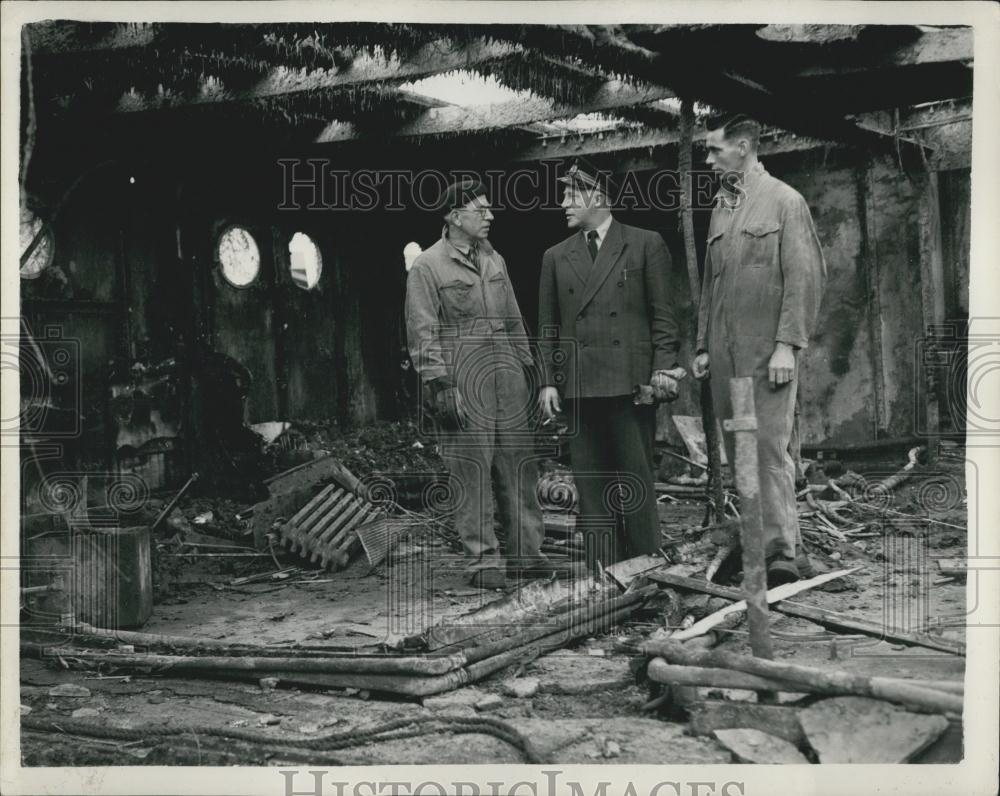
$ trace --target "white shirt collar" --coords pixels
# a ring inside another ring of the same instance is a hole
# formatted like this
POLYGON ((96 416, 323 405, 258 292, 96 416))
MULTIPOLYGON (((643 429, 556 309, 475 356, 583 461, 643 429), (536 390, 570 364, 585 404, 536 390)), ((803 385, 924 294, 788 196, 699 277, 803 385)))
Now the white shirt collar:
MULTIPOLYGON (((610 214, 595 230, 598 234, 597 243, 598 247, 602 244, 606 237, 609 228, 614 217, 610 214)), ((582 230, 585 239, 587 238, 588 230, 582 230)))

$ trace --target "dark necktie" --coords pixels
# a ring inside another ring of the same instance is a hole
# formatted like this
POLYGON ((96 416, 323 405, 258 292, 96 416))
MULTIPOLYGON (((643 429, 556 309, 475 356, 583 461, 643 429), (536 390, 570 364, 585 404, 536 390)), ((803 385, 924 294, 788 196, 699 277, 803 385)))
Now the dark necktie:
POLYGON ((597 243, 598 237, 598 233, 596 230, 592 230, 587 233, 587 243, 592 262, 595 261, 598 254, 598 247, 597 243))

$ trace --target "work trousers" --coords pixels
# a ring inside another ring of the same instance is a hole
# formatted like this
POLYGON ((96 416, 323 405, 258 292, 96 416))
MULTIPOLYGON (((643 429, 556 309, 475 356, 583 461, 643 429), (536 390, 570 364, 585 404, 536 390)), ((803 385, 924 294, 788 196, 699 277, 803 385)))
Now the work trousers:
POLYGON ((438 423, 438 438, 442 457, 449 472, 448 503, 471 570, 503 566, 494 520, 498 520, 506 541, 506 557, 509 564, 538 557, 544 533, 541 511, 537 499, 537 462, 534 456, 529 424, 533 403, 525 375, 517 362, 504 360, 493 366, 479 370, 476 383, 460 378, 460 389, 469 419, 466 429, 445 429, 438 423))
POLYGON ((570 425, 569 449, 574 478, 579 497, 579 514, 577 526, 584 538, 588 568, 592 568, 598 560, 604 567, 617 561, 643 554, 655 554, 661 545, 654 479, 653 447, 655 436, 655 405, 633 405, 631 395, 577 399, 565 402, 570 425))
MULTIPOLYGON (((795 465, 789 449, 794 422, 798 376, 798 353, 793 381, 775 389, 771 388, 768 376, 768 363, 774 347, 773 340, 753 340, 745 338, 736 343, 711 343, 709 352, 711 384, 715 413, 721 424, 733 417, 730 384, 731 377, 752 377, 758 440, 758 472, 765 557, 795 557, 799 533, 795 489, 795 465)), ((728 460, 734 471, 736 466, 734 433, 723 430, 723 437, 728 460)))

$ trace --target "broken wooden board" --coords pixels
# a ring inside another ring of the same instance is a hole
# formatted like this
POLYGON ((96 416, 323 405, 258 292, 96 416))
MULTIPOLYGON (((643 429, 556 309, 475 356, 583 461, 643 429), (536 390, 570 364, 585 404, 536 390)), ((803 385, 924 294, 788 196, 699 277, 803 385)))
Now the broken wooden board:
POLYGON ((623 590, 628 588, 637 578, 653 571, 669 569, 670 565, 663 557, 652 555, 642 555, 621 561, 604 568, 604 572, 623 590))
POLYGON ((572 605, 579 616, 601 609, 601 605, 612 599, 641 576, 658 569, 667 569, 667 563, 657 556, 641 556, 608 566, 605 571, 618 585, 606 585, 588 577, 550 581, 540 580, 527 583, 514 592, 460 616, 450 617, 406 642, 410 645, 422 646, 431 651, 476 638, 480 644, 529 627, 552 623, 553 631, 557 627, 555 614, 572 605))
MULTIPOLYGON (((786 600, 772 605, 773 610, 787 615, 809 620, 829 629, 847 633, 857 633, 891 642, 923 647, 961 656, 965 655, 965 642, 926 634, 894 630, 885 623, 879 624, 846 616, 825 609, 786 600)), ((680 575, 671 570, 663 570, 647 574, 648 579, 666 586, 700 592, 733 600, 740 600, 743 596, 740 590, 708 582, 702 579, 680 575)))
MULTIPOLYGON (((812 579, 783 584, 768 590, 766 594, 766 600, 770 604, 818 586, 856 571, 858 567, 836 571, 817 576, 812 579)), ((729 614, 746 611, 747 605, 746 600, 741 600, 706 617, 685 630, 678 631, 671 638, 677 641, 681 641, 702 635, 721 622, 729 614)))
POLYGON ((880 700, 858 697, 839 697, 823 700, 800 712, 799 719, 808 742, 818 754, 821 763, 875 763, 890 764, 905 763, 935 742, 948 727, 948 720, 942 716, 913 713, 880 700))
POLYGON ((757 729, 782 739, 797 747, 802 745, 806 738, 799 720, 799 712, 797 708, 777 705, 767 705, 750 702, 740 702, 705 700, 691 707, 690 718, 690 729, 697 735, 712 735, 715 730, 736 729, 757 729))
POLYGON ((718 729, 713 732, 714 737, 734 754, 737 762, 756 764, 809 764, 808 760, 794 745, 783 739, 756 729, 742 728, 718 729))

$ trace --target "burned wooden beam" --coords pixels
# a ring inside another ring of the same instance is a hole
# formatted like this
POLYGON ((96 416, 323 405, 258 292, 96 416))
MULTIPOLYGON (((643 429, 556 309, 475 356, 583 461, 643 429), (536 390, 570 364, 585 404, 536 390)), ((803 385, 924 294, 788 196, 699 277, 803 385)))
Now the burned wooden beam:
MULTIPOLYGON (((276 98, 335 91, 367 84, 398 83, 490 63, 522 51, 520 45, 483 39, 466 42, 436 40, 423 45, 404 59, 391 52, 366 52, 356 55, 347 65, 308 70, 284 65, 273 66, 265 59, 256 62, 267 67, 262 73, 250 59, 225 56, 211 69, 213 55, 202 51, 179 53, 167 52, 155 59, 161 74, 157 82, 148 74, 143 83, 153 85, 153 93, 136 92, 125 102, 116 101, 104 110, 126 114, 157 110, 247 103, 276 98), (192 71, 201 75, 206 65, 202 62, 207 56, 209 69, 198 84, 173 91, 155 91, 156 86, 178 85, 171 77, 172 72, 192 71)), ((135 81, 133 71, 116 71, 109 74, 91 75, 91 80, 105 84, 101 97, 116 86, 124 94, 135 81)), ((75 92, 67 96, 52 98, 52 105, 70 111, 80 101, 75 92)), ((58 80, 59 65, 56 61, 49 70, 58 80)), ((136 65, 138 75, 149 73, 149 68, 136 65)))
MULTIPOLYGON (((511 162, 529 162, 550 159, 561 159, 579 156, 589 157, 606 153, 633 153, 633 157, 620 164, 619 171, 639 171, 660 168, 664 163, 664 154, 654 154, 654 150, 677 146, 680 138, 680 130, 636 127, 584 133, 568 133, 564 136, 547 134, 510 154, 511 162)), ((773 155, 839 146, 844 146, 833 141, 778 131, 771 133, 765 132, 761 137, 760 152, 761 157, 773 155)), ((704 128, 695 130, 694 139, 697 146, 704 142, 704 128)))
POLYGON ((841 74, 848 72, 865 72, 873 69, 954 62, 967 63, 973 60, 973 29, 969 27, 927 29, 914 41, 900 46, 875 53, 875 57, 859 57, 852 63, 838 63, 834 65, 817 65, 804 68, 794 73, 793 77, 802 78, 841 74))
POLYGON ((834 43, 851 42, 856 42, 865 25, 824 24, 770 24, 758 29, 754 34, 762 40, 780 43, 826 45, 834 43))
POLYGON ((544 55, 531 49, 479 67, 475 71, 488 76, 493 76, 503 85, 518 91, 529 91, 537 96, 548 98, 557 103, 571 105, 581 104, 608 79, 606 75, 573 60, 544 55))
POLYGON ((56 54, 63 56, 83 53, 104 52, 128 49, 144 48, 153 45, 163 34, 163 27, 157 23, 146 23, 86 22, 67 20, 46 20, 25 25, 25 30, 31 41, 32 51, 41 55, 56 54))
MULTIPOLYGON (((413 120, 401 125, 386 135, 401 138, 481 132, 498 128, 515 127, 536 122, 567 118, 583 113, 609 111, 673 96, 671 90, 661 86, 636 86, 617 80, 610 80, 601 85, 582 105, 562 105, 546 98, 534 98, 484 106, 450 106, 428 109, 413 120)), ((321 133, 315 143, 328 143, 359 138, 360 134, 353 123, 337 122, 321 133)))

